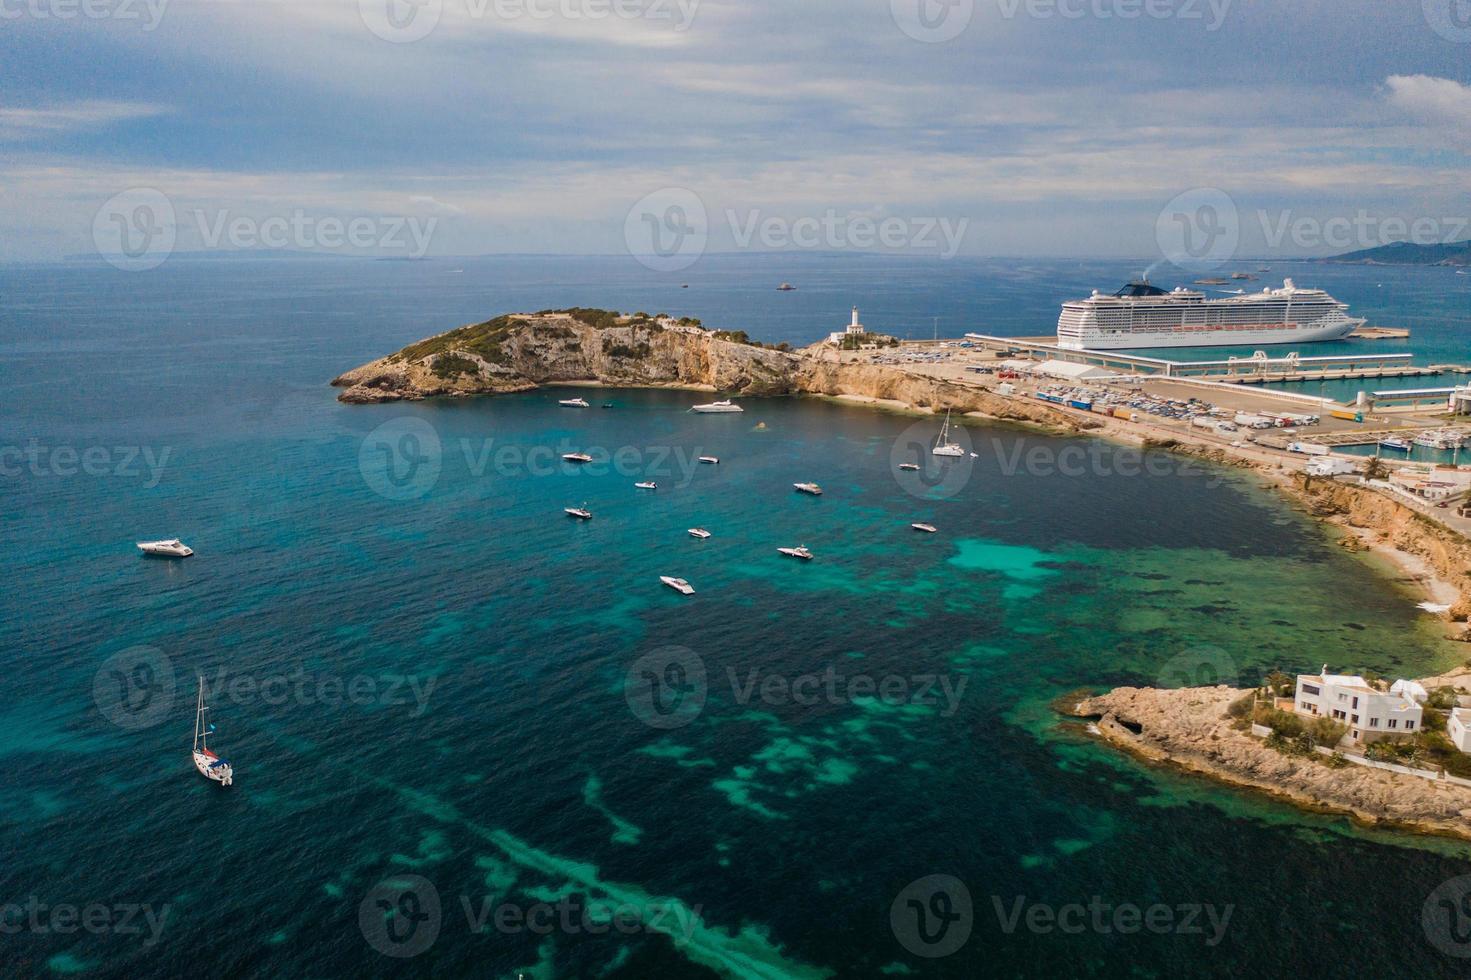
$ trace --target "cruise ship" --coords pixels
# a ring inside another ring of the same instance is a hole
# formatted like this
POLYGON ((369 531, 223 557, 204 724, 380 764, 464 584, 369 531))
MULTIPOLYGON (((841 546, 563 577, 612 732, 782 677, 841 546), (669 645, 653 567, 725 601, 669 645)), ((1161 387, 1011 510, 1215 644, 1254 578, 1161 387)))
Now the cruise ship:
POLYGON ((1180 287, 1168 292, 1144 280, 1131 282, 1110 296, 1095 290, 1088 299, 1064 302, 1057 326, 1058 346, 1071 349, 1113 350, 1117 349, 1264 345, 1336 340, 1344 338, 1366 321, 1347 316, 1347 306, 1322 290, 1298 288, 1290 278, 1279 288, 1207 299, 1204 293, 1180 287))

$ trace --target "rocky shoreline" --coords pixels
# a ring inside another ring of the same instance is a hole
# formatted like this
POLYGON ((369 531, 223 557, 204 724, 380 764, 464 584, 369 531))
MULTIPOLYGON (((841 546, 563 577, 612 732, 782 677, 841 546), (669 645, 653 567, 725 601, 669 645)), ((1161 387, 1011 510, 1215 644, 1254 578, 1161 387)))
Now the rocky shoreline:
POLYGON ((900 410, 931 412, 948 408, 969 416, 1020 423, 1057 434, 1087 433, 1143 447, 1165 450, 1257 472, 1297 502, 1308 516, 1344 531, 1339 542, 1352 551, 1373 547, 1402 567, 1420 562, 1434 574, 1428 585, 1433 601, 1451 606, 1442 617, 1453 626, 1448 639, 1471 640, 1471 541, 1373 489, 1285 471, 1281 459, 1255 447, 1227 447, 1189 432, 1158 432, 1152 425, 1071 411, 1032 399, 999 394, 979 385, 948 380, 894 366, 841 361, 823 344, 795 350, 751 343, 739 332, 705 330, 697 321, 587 309, 506 315, 430 337, 338 376, 330 383, 343 389, 339 401, 365 403, 524 392, 547 384, 674 388, 724 392, 742 396, 819 395, 900 410))
POLYGON ((1471 839, 1471 787, 1355 765, 1329 767, 1324 756, 1298 757, 1284 755, 1236 726, 1226 712, 1230 704, 1252 691, 1224 686, 1167 690, 1125 687, 1079 701, 1072 709, 1075 716, 1095 720, 1091 730, 1107 742, 1145 761, 1169 765, 1229 784, 1263 792, 1315 811, 1347 814, 1363 824, 1471 839))

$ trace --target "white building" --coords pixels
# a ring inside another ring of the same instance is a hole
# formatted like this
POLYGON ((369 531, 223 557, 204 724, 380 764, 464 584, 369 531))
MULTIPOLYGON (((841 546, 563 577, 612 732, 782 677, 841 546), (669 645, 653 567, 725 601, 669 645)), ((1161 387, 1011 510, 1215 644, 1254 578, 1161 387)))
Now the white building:
POLYGON ((1471 752, 1471 708, 1463 707, 1456 707, 1451 709, 1447 722, 1447 735, 1460 752, 1471 752))
POLYGON ((1421 728, 1422 707, 1404 693, 1377 691, 1362 676, 1328 674, 1325 666, 1320 675, 1298 675, 1293 709, 1299 714, 1317 717, 1328 717, 1347 726, 1352 740, 1366 744, 1386 738, 1414 734, 1421 728))
POLYGON ((860 341, 866 337, 867 332, 864 326, 860 323, 858 307, 854 306, 852 310, 851 321, 844 331, 829 333, 828 343, 841 344, 845 338, 852 336, 857 337, 860 341))

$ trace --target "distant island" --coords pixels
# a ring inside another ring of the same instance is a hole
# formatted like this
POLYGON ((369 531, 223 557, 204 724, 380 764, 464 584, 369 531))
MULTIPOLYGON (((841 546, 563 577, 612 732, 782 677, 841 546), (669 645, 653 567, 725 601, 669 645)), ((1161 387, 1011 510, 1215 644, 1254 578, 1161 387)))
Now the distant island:
POLYGON ((1395 242, 1385 245, 1351 252, 1317 260, 1323 262, 1350 264, 1471 266, 1471 240, 1455 243, 1422 245, 1410 242, 1395 242))

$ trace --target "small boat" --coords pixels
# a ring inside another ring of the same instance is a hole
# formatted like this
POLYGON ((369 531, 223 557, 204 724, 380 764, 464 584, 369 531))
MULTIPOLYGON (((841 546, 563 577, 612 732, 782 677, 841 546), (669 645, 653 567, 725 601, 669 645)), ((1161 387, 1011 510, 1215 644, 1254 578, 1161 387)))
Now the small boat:
POLYGON ((821 487, 814 483, 794 483, 793 485, 796 490, 800 492, 816 496, 820 496, 823 492, 821 487))
POLYGON ((586 509, 586 502, 580 507, 568 507, 564 508, 564 512, 568 515, 581 520, 590 520, 593 516, 591 512, 586 509))
POLYGON ((966 450, 958 444, 949 442, 950 411, 947 407, 947 413, 944 425, 931 451, 933 455, 947 457, 962 457, 966 455, 966 450))
POLYGON ((1382 448, 1405 452, 1410 452, 1412 448, 1411 443, 1406 440, 1395 437, 1387 437, 1378 440, 1378 446, 1382 448))
POLYGON ((635 487, 639 489, 656 490, 657 488, 657 483, 653 481, 646 481, 644 482, 639 482, 635 483, 635 487))
POLYGON ((688 534, 692 537, 703 540, 711 537, 711 532, 702 528, 688 528, 688 534))
POLYGON ((679 592, 684 595, 693 595, 695 591, 688 581, 682 578, 669 576, 660 576, 660 581, 667 586, 679 592))
POLYGON ((696 459, 701 463, 708 464, 719 464, 720 462, 719 458, 714 456, 700 456, 696 459))
POLYGON ((788 282, 782 282, 777 288, 778 291, 792 291, 797 288, 788 282))
POLYGON ((743 409, 729 400, 719 400, 715 402, 691 406, 690 412, 706 414, 717 413, 742 413, 743 409))
POLYGON ((579 463, 587 463, 592 461, 592 456, 585 453, 577 452, 563 454, 561 458, 565 461, 579 463))
POLYGON ((900 463, 898 467, 900 470, 911 471, 917 471, 920 469, 919 464, 910 462, 911 463, 900 463))
POLYGON ((580 408, 589 408, 590 406, 586 400, 580 397, 574 397, 574 398, 559 400, 558 404, 563 407, 580 408))
POLYGON ((208 709, 204 702, 204 682, 201 674, 199 680, 194 741, 192 756, 195 767, 206 778, 226 786, 232 785, 233 773, 231 765, 225 760, 219 758, 207 745, 207 736, 215 731, 215 726, 205 723, 205 713, 208 709))
POLYGON ((611 409, 615 407, 614 403, 608 402, 609 403, 604 403, 600 406, 604 409, 611 409))
POLYGON ((137 542, 136 545, 145 556, 156 557, 183 558, 193 555, 193 550, 178 539, 169 539, 149 542, 137 542))
POLYGON ((915 530, 927 533, 936 533, 937 529, 931 524, 920 522, 916 522, 909 525, 915 530))
POLYGON ((786 556, 803 560, 808 561, 812 560, 814 556, 804 545, 795 548, 781 547, 777 549, 780 553, 786 556))

